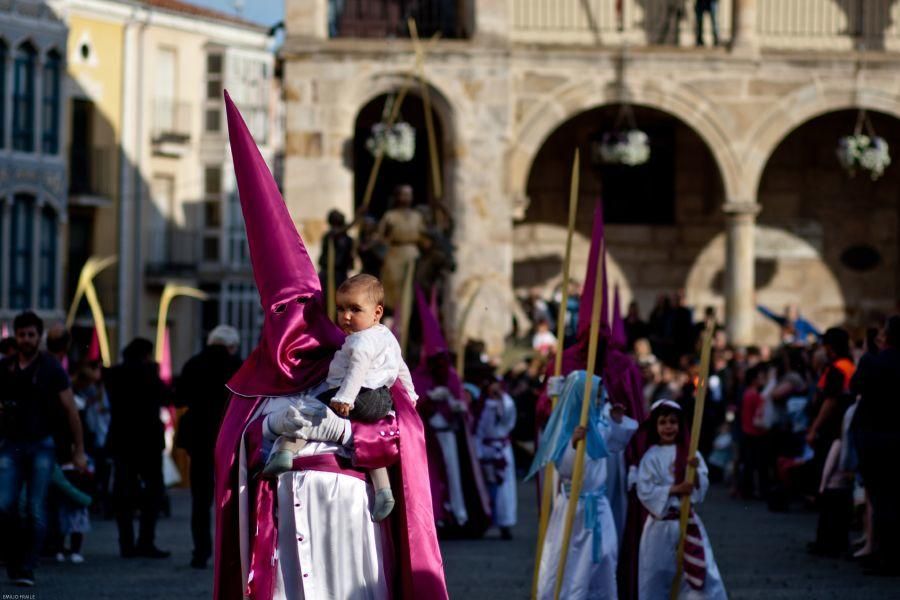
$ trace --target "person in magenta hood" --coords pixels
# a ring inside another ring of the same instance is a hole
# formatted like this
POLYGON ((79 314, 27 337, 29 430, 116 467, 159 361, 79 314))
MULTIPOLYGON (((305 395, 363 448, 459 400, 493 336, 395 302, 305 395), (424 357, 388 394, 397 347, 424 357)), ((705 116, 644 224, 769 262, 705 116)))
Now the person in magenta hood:
POLYGON ((317 273, 271 175, 235 105, 226 92, 225 98, 232 154, 253 269, 265 317, 259 344, 228 384, 231 396, 215 447, 216 489, 215 596, 216 600, 327 599, 448 598, 432 512, 422 423, 402 384, 391 388, 395 413, 375 423, 352 423, 315 415, 291 434, 300 438, 330 427, 341 427, 340 442, 309 442, 293 463, 292 470, 275 479, 258 477, 271 445, 264 431, 273 431, 269 417, 283 411, 293 397, 318 394, 322 390, 331 359, 343 342, 344 333, 327 317, 317 273), (392 473, 397 504, 390 518, 376 524, 368 514, 374 494, 364 475, 368 468, 388 467, 392 473))

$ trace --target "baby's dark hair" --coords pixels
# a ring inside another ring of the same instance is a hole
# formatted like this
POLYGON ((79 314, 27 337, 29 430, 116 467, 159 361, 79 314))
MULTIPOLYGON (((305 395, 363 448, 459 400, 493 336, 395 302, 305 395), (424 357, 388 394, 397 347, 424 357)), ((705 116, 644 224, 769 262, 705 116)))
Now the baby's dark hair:
POLYGON ((367 295, 369 299, 377 306, 384 306, 384 289, 380 280, 372 275, 366 274, 358 274, 347 279, 337 288, 337 293, 348 293, 352 291, 361 291, 367 295))
POLYGON ((661 404, 651 411, 650 415, 646 421, 647 439, 648 446, 652 445, 656 445, 660 443, 660 439, 657 426, 660 418, 671 415, 675 415, 678 420, 679 426, 679 430, 675 442, 676 446, 682 444, 685 438, 685 432, 686 426, 682 408, 676 408, 667 402, 661 404))

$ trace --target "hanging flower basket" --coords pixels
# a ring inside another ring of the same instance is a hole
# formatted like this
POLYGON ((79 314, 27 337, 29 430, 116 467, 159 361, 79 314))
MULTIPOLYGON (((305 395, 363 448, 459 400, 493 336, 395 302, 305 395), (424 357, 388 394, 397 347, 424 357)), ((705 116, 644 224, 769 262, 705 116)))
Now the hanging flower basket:
POLYGON ((601 162, 608 164, 619 164, 629 166, 636 166, 646 163, 650 156, 649 138, 645 132, 636 129, 604 133, 597 148, 601 162))
POLYGON ((872 136, 859 133, 840 138, 837 150, 838 160, 851 176, 855 175, 857 169, 868 171, 873 181, 878 179, 883 173, 886 167, 891 164, 888 144, 884 139, 878 136, 872 136))
POLYGON ((860 110, 853 135, 841 137, 838 142, 837 157, 843 168, 853 177, 858 169, 868 171, 872 180, 877 180, 891 163, 888 143, 882 138, 876 135, 870 119, 865 110, 860 110))
POLYGON ((409 162, 414 157, 416 147, 415 130, 408 122, 399 122, 389 128, 383 123, 377 123, 372 126, 371 133, 366 142, 366 149, 374 156, 381 152, 387 158, 399 162, 409 162))

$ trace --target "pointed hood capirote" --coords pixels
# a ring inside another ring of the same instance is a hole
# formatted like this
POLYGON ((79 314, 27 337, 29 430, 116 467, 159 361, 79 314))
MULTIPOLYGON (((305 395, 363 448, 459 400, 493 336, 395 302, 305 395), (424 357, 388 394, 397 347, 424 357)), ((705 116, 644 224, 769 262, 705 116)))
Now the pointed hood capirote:
MULTIPOLYGON (((591 311, 594 295, 597 291, 598 247, 601 243, 605 243, 605 232, 603 210, 603 202, 600 198, 595 207, 588 263, 580 299, 577 323, 577 340, 586 346, 589 336, 591 311)), ((607 250, 604 245, 601 259, 604 266, 599 292, 602 293, 600 323, 600 338, 609 338, 610 330, 608 315, 608 294, 606 260, 607 250)))
POLYGON ((240 396, 284 396, 306 389, 325 378, 332 355, 342 345, 344 335, 328 317, 317 273, 272 175, 237 108, 226 90, 225 101, 230 142, 238 190, 246 229, 252 267, 264 314, 264 321, 259 343, 228 384, 229 389, 240 396))
POLYGON ((448 352, 448 347, 435 313, 427 300, 423 291, 417 285, 416 290, 416 298, 421 327, 422 341, 421 353, 423 360, 436 355, 448 352))

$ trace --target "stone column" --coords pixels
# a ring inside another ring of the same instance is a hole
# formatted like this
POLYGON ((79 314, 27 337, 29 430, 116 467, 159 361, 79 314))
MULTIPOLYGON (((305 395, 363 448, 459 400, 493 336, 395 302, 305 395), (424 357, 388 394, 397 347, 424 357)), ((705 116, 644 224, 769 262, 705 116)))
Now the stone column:
POLYGON ((733 17, 731 51, 736 53, 751 54, 755 54, 758 50, 758 41, 756 27, 756 14, 757 0, 733 0, 733 17))
POLYGON ((284 22, 287 35, 310 39, 325 39, 329 37, 328 26, 328 0, 285 0, 284 5, 285 13, 284 22))
POLYGON ((470 22, 474 21, 474 30, 473 35, 479 42, 501 44, 508 40, 511 20, 510 3, 506 0, 470 0, 470 3, 462 3, 458 5, 474 7, 474 16, 470 13, 464 15, 464 19, 470 22))
POLYGON ((759 211, 759 207, 756 203, 742 202, 725 205, 726 219, 725 303, 726 307, 726 328, 730 342, 737 345, 747 345, 753 343, 755 307, 755 251, 754 244, 756 215, 759 211))

